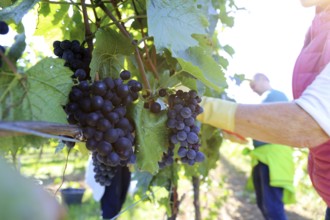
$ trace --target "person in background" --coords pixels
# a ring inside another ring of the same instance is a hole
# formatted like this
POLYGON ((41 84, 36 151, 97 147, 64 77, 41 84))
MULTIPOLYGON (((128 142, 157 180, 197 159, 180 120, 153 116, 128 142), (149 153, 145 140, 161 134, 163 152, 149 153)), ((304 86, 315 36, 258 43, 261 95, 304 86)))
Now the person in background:
POLYGON ((90 157, 88 161, 87 167, 85 175, 86 184, 92 189, 93 195, 94 200, 100 202, 100 206, 101 214, 103 219, 111 219, 117 216, 121 210, 122 207, 126 199, 126 197, 130 184, 131 178, 131 174, 127 166, 118 166, 115 174, 111 181, 110 186, 103 186, 96 182, 94 178, 95 173, 94 168, 91 157, 90 157))
MULTIPOLYGON (((294 178, 294 172, 293 151, 291 147, 287 146, 281 146, 256 140, 253 141, 254 150, 250 152, 252 159, 252 166, 253 164, 252 174, 253 186, 255 191, 257 204, 265 219, 268 220, 272 219, 277 220, 285 220, 287 219, 284 207, 284 203, 295 203, 293 182, 294 178)), ((250 86, 253 91, 262 97, 262 103, 288 101, 288 99, 284 93, 278 90, 273 89, 267 76, 261 73, 257 73, 250 82, 250 86)))
POLYGON ((265 103, 252 105, 248 104, 239 104, 209 97, 203 97, 201 105, 204 109, 204 113, 200 114, 197 118, 200 122, 237 133, 242 136, 249 137, 262 141, 291 146, 309 148, 308 167, 309 175, 315 189, 328 206, 325 219, 330 220, 330 104, 330 0, 301 0, 302 6, 315 6, 315 16, 305 38, 305 42, 294 66, 292 83, 294 100, 290 102, 265 103))

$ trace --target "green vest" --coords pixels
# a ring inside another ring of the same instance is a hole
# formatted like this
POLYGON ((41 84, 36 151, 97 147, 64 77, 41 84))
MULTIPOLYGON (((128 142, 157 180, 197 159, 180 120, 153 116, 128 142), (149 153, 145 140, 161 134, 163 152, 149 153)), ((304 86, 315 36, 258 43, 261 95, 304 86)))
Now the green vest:
MULTIPOLYGON (((295 203, 296 201, 295 196, 294 183, 294 173, 295 171, 293 159, 293 150, 291 147, 277 144, 267 144, 252 150, 248 153, 251 157, 252 168, 259 163, 258 161, 268 165, 269 169, 270 177, 270 185, 275 187, 279 187, 283 188, 283 203, 288 204, 295 203)), ((247 188, 253 190, 254 188, 252 178, 252 174, 248 180, 247 184, 247 188)))

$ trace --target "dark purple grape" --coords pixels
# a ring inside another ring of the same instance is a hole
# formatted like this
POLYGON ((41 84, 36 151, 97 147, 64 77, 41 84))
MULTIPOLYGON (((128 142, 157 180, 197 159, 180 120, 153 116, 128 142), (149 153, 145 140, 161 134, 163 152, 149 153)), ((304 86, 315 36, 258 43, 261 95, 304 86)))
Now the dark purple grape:
POLYGON ((124 84, 122 84, 118 86, 117 89, 116 94, 117 92, 118 97, 123 98, 127 97, 128 96, 130 91, 128 86, 124 84))
POLYGON ((63 49, 61 48, 54 48, 53 52, 56 56, 61 57, 63 56, 63 49))
POLYGON ((93 110, 98 110, 102 108, 104 104, 104 99, 100 96, 97 95, 91 98, 91 105, 93 110))
POLYGON ((86 98, 81 99, 79 102, 79 106, 81 110, 87 113, 88 113, 92 111, 92 108, 91 99, 86 97, 86 98))
POLYGON ((132 129, 132 127, 128 119, 126 118, 121 118, 118 122, 117 124, 116 122, 116 127, 121 129, 125 131, 131 131, 132 129))
POLYGON ((71 47, 71 42, 69 40, 65 40, 61 42, 60 43, 60 47, 64 50, 70 49, 71 47))
POLYGON ((89 113, 86 118, 86 122, 88 125, 93 127, 96 126, 98 119, 99 119, 99 115, 97 113, 93 112, 91 113, 89 113))
POLYGON ((78 111, 79 107, 78 103, 74 102, 70 102, 72 103, 68 103, 65 107, 65 111, 68 113, 73 113, 77 111, 78 111))
POLYGON ((106 114, 112 111, 114 107, 112 104, 112 102, 108 100, 105 100, 103 105, 101 109, 102 113, 105 114, 106 114))
POLYGON ((111 113, 106 114, 106 117, 111 123, 116 124, 120 119, 120 117, 118 113, 114 112, 109 112, 111 113))
POLYGON ((177 140, 177 136, 178 135, 174 134, 170 137, 170 142, 175 145, 175 144, 179 143, 178 138, 177 140))
POLYGON ((170 157, 170 156, 166 158, 165 163, 167 166, 172 165, 174 161, 173 157, 170 157))
POLYGON ((167 127, 169 128, 173 128, 171 129, 176 128, 177 121, 174 119, 169 119, 167 122, 167 127))
POLYGON ((110 163, 112 166, 116 166, 119 165, 120 161, 120 159, 119 155, 115 152, 111 152, 108 156, 107 159, 110 163))
POLYGON ((95 132, 95 129, 91 127, 86 127, 81 131, 83 131, 83 135, 86 139, 90 139, 94 136, 95 132))
POLYGON ((74 59, 74 53, 70 50, 64 50, 63 52, 62 59, 67 60, 65 61, 70 61, 74 59))
POLYGON ((160 97, 165 97, 167 94, 167 90, 163 88, 159 90, 158 93, 160 97))
POLYGON ((78 86, 80 90, 85 91, 89 91, 89 85, 88 81, 80 81, 79 85, 78 86))
POLYGON ((195 90, 190 90, 189 92, 190 98, 194 99, 195 98, 199 95, 197 93, 195 90))
POLYGON ((111 97, 111 102, 112 102, 114 106, 120 106, 122 102, 122 99, 115 93, 114 92, 112 99, 111 97))
POLYGON ((196 126, 194 126, 191 128, 191 132, 195 132, 193 133, 198 134, 200 131, 200 127, 196 126))
POLYGON ((192 159, 190 160, 194 160, 196 156, 196 151, 192 149, 189 149, 187 153, 187 158, 192 159))
POLYGON ((186 147, 182 147, 182 145, 178 150, 178 156, 182 158, 183 156, 184 158, 187 154, 188 150, 186 147))
POLYGON ((180 141, 185 141, 187 138, 187 133, 184 131, 179 131, 177 134, 177 140, 180 141))
POLYGON ((78 121, 75 117, 73 113, 69 113, 67 116, 67 120, 69 124, 77 124, 78 122, 78 121))
POLYGON ((199 138, 197 134, 193 132, 189 132, 187 136, 187 140, 189 144, 195 144, 199 142, 199 138))
POLYGON ((194 125, 195 123, 195 119, 192 117, 188 117, 190 118, 186 118, 184 119, 184 123, 186 126, 190 126, 190 127, 194 125))
POLYGON ((183 107, 180 111, 180 115, 184 118, 190 118, 192 114, 191 109, 188 107, 183 107))
POLYGON ((117 79, 114 79, 115 87, 117 87, 123 84, 123 80, 119 78, 115 78, 117 79))
POLYGON ((115 143, 114 145, 116 150, 117 151, 123 149, 130 149, 132 147, 132 143, 129 139, 124 137, 120 137, 115 143))
POLYGON ((101 131, 96 130, 94 133, 93 138, 97 141, 102 141, 103 139, 103 132, 101 131))
POLYGON ((104 95, 107 93, 107 88, 106 84, 102 81, 96 81, 92 86, 92 93, 95 95, 103 96, 104 95))
POLYGON ((127 70, 123 70, 120 74, 120 78, 123 80, 127 80, 131 77, 131 73, 127 70))
POLYGON ((183 130, 185 126, 185 124, 181 121, 177 121, 176 123, 176 127, 174 127, 178 130, 183 130))
POLYGON ((161 110, 161 105, 157 102, 153 102, 150 106, 150 111, 153 113, 159 113, 161 110))
POLYGON ((79 81, 82 81, 86 79, 87 75, 86 71, 83 69, 77 69, 74 74, 75 77, 78 78, 79 81))
POLYGON ((100 131, 104 132, 105 131, 112 127, 112 125, 108 119, 104 118, 100 118, 97 122, 96 124, 96 128, 100 131))
POLYGON ((97 151, 100 155, 105 156, 111 153, 112 147, 113 146, 109 143, 105 141, 100 141, 97 145, 97 151))
POLYGON ((203 162, 205 159, 205 155, 201 152, 199 150, 196 154, 195 161, 198 162, 203 162))
POLYGON ((176 118, 176 111, 171 109, 170 109, 167 114, 168 116, 168 118, 172 119, 176 118))
POLYGON ((98 142, 93 139, 88 139, 86 142, 86 147, 89 151, 93 151, 96 150, 97 143, 98 142))
POLYGON ((104 135, 104 139, 110 143, 114 143, 118 140, 119 136, 118 129, 111 128, 109 129, 106 131, 105 131, 104 135))
POLYGON ((69 94, 69 100, 72 102, 78 101, 83 97, 83 93, 80 89, 76 88, 73 88, 69 94))
POLYGON ((125 116, 127 112, 126 107, 122 106, 118 107, 117 107, 112 111, 118 113, 119 117, 121 118, 125 116))
POLYGON ((61 42, 57 40, 53 42, 53 48, 59 48, 61 43, 61 42))
POLYGON ((142 90, 142 84, 141 83, 136 81, 136 82, 131 88, 132 91, 134 92, 138 92, 142 90))

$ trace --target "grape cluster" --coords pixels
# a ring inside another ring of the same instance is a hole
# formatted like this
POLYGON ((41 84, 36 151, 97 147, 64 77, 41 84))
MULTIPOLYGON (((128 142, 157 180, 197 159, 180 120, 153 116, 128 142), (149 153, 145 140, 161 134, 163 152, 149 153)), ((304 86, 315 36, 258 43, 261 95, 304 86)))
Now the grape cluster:
POLYGON ((171 94, 168 98, 168 102, 169 108, 167 114, 168 118, 167 122, 167 126, 170 130, 169 139, 169 147, 167 152, 163 154, 163 158, 159 163, 160 168, 173 163, 173 158, 175 145, 179 145, 178 154, 182 162, 191 165, 195 165, 195 162, 200 162, 204 161, 205 157, 203 153, 199 151, 200 145, 198 136, 200 129, 195 123, 197 115, 203 112, 203 108, 198 104, 201 102, 201 98, 200 98, 195 90, 190 90, 189 92, 185 92, 181 90, 177 90, 175 94, 171 94))
MULTIPOLYGON (((3 21, 0 21, 0 34, 3 35, 7 34, 9 31, 9 27, 7 23, 3 21)), ((3 55, 5 52, 5 47, 1 45, 0 44, 0 49, 3 55)), ((0 68, 2 65, 2 60, 0 56, 0 68)))
POLYGON ((135 139, 133 133, 135 129, 132 122, 128 118, 126 114, 128 105, 138 99, 138 92, 142 90, 142 86, 140 82, 130 79, 131 75, 129 71, 125 70, 120 73, 120 78, 113 78, 107 77, 102 80, 91 83, 85 80, 80 82, 74 86, 69 94, 69 101, 64 108, 67 114, 67 119, 70 124, 77 124, 82 128, 84 137, 86 140, 86 148, 93 153, 93 162, 95 166, 95 180, 101 184, 106 186, 110 185, 113 176, 117 166, 124 166, 130 163, 135 163, 136 159, 133 150, 135 139))
POLYGON ((74 73, 71 78, 78 79, 79 81, 88 80, 90 79, 90 73, 89 75, 90 70, 89 65, 91 61, 91 57, 90 53, 88 49, 83 47, 78 40, 68 41, 70 40, 65 40, 61 41, 54 41, 53 44, 53 52, 56 56, 65 60, 65 64, 64 65, 70 68, 74 73))

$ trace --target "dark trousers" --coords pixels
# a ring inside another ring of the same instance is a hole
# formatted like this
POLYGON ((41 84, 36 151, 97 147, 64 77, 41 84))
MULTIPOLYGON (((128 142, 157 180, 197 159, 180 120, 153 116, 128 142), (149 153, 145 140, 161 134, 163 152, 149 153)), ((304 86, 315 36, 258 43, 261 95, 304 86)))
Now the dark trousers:
POLYGON ((330 220, 330 209, 328 206, 326 210, 325 220, 330 220))
POLYGON ((117 171, 111 182, 110 186, 105 187, 105 191, 101 199, 101 203, 102 217, 105 219, 110 219, 116 216, 120 211, 124 202, 125 202, 126 196, 129 186, 131 178, 131 175, 127 166, 123 167, 119 166, 117 171))
POLYGON ((257 204, 263 215, 266 220, 285 220, 287 219, 282 199, 283 195, 283 188, 270 186, 269 167, 265 164, 259 162, 254 168, 252 173, 253 177, 253 181, 256 195, 257 204))

